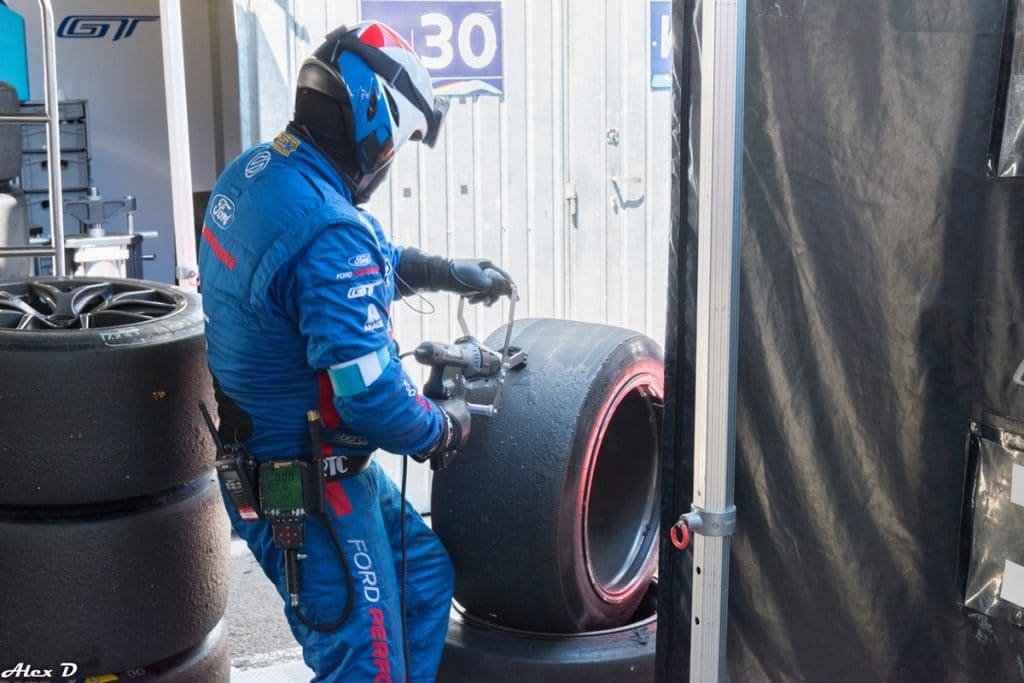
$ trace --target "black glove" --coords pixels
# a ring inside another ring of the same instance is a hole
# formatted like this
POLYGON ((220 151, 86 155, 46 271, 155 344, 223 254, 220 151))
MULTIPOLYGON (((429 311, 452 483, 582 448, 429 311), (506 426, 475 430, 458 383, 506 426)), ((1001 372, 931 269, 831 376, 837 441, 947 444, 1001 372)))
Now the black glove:
POLYGON ((419 291, 448 291, 453 293, 470 295, 470 303, 483 303, 489 306, 502 296, 511 296, 515 288, 509 274, 487 259, 480 258, 451 260, 440 256, 429 255, 415 248, 405 248, 397 272, 399 293, 404 297, 419 291))
POLYGON ((469 294, 469 303, 474 304, 483 302, 486 306, 491 306, 502 296, 512 296, 514 287, 512 280, 508 273, 486 259, 457 259, 450 262, 451 276, 456 284, 448 290, 460 294, 469 294))
POLYGON ((470 435, 471 417, 466 402, 460 399, 448 399, 435 402, 442 414, 443 420, 443 428, 441 436, 437 443, 431 450, 410 456, 420 462, 430 461, 432 470, 443 470, 465 445, 470 435))

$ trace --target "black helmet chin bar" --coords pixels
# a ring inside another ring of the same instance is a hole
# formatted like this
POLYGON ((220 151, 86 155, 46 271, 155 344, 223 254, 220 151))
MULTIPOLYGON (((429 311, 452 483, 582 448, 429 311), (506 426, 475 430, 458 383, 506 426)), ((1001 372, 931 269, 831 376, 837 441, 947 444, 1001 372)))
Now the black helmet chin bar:
POLYGON ((379 49, 364 43, 346 27, 342 26, 325 37, 325 44, 303 63, 298 76, 297 85, 314 89, 326 95, 343 101, 348 99, 349 94, 337 71, 328 65, 335 63, 342 52, 350 51, 363 59, 372 70, 383 78, 409 100, 423 113, 427 123, 427 130, 423 137, 423 142, 432 148, 436 142, 440 128, 449 106, 448 99, 434 98, 434 103, 428 103, 421 93, 415 86, 406 68, 379 49))

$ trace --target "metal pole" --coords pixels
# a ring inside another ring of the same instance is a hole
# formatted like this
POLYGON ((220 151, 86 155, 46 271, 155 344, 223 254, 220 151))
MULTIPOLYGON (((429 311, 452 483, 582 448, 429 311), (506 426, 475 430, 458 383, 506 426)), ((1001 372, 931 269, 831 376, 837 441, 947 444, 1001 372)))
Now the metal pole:
POLYGON ((700 161, 698 232, 698 261, 694 483, 694 508, 704 519, 694 538, 693 598, 691 632, 691 681, 716 682, 724 680, 726 647, 730 538, 735 521, 734 494, 734 449, 741 178, 746 0, 705 0, 702 11, 700 161))
POLYGON ((191 167, 186 95, 181 12, 180 0, 160 0, 160 7, 166 107, 167 111, 169 152, 176 259, 175 276, 181 286, 196 289, 188 281, 195 278, 197 260, 195 238, 191 167))
POLYGON ((45 115, 9 114, 0 114, 0 124, 44 124, 50 119, 45 115))
POLYGON ((14 247, 0 247, 0 257, 41 257, 54 256, 54 248, 49 246, 44 247, 22 246, 14 247))
POLYGON ((56 35, 53 9, 49 0, 39 0, 42 16, 43 59, 44 65, 44 107, 48 119, 46 128, 51 227, 51 238, 54 251, 54 275, 63 278, 66 274, 66 257, 64 247, 63 200, 60 151, 59 108, 56 63, 56 50, 55 45, 56 35))

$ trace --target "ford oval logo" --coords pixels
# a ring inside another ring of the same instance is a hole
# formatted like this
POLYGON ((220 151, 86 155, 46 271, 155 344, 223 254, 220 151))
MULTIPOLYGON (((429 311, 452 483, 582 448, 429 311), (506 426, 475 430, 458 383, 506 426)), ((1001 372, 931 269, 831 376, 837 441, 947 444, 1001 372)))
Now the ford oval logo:
POLYGON ((227 230, 233 221, 235 216, 235 206, 232 200, 222 194, 217 194, 211 199, 210 210, 212 221, 219 229, 227 230))
POLYGON ((348 264, 352 267, 358 268, 372 264, 372 256, 368 253, 362 253, 348 259, 348 264))

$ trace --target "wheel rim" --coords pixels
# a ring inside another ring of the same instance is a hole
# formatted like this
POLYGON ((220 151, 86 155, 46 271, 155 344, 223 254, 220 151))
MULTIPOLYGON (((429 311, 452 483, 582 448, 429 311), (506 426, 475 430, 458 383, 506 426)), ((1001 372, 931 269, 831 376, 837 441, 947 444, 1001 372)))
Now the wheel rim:
POLYGON ((544 639, 556 641, 564 641, 568 638, 594 638, 655 625, 657 621, 658 593, 658 581, 655 577, 650 583, 633 613, 622 626, 572 633, 565 633, 519 629, 498 624, 470 613, 456 600, 452 600, 452 610, 464 621, 482 628, 527 637, 533 639, 544 639))
POLYGON ((165 317, 176 311, 184 304, 170 292, 141 281, 86 279, 41 279, 22 282, 0 284, 0 330, 35 331, 107 328, 143 323, 165 317))
POLYGON ((595 441, 596 453, 586 490, 582 522, 585 562, 591 584, 602 600, 615 604, 633 593, 634 588, 651 576, 645 569, 657 547, 658 519, 657 473, 659 441, 658 424, 653 403, 660 402, 661 389, 653 376, 640 375, 620 388, 607 408, 595 441))

